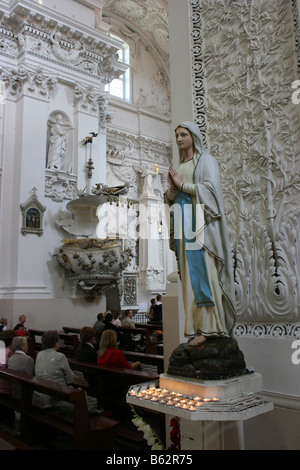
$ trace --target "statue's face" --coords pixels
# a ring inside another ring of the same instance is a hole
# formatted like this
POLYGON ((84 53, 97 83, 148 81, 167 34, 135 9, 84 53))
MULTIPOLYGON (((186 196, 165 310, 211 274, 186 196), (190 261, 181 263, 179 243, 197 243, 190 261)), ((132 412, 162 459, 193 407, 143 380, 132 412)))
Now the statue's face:
POLYGON ((187 151, 193 148, 193 139, 191 134, 188 129, 182 127, 178 127, 175 132, 176 140, 177 145, 180 150, 187 151))

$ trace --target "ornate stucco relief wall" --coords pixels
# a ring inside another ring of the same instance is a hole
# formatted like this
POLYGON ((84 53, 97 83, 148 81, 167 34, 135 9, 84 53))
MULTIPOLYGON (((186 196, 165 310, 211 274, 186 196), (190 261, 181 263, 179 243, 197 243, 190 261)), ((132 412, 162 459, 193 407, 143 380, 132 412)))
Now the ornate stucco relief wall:
MULTIPOLYGON (((300 108, 291 102, 291 83, 297 79, 297 59, 299 55, 299 45, 296 3, 282 0, 268 1, 217 2, 213 0, 190 0, 192 30, 191 37, 193 59, 195 118, 202 130, 209 150, 218 159, 226 207, 226 214, 233 252, 238 323, 287 323, 285 331, 289 331, 289 322, 300 322, 300 291, 299 287, 300 271, 299 236, 300 214, 299 204, 300 174, 300 108)), ((251 327, 241 330, 240 334, 258 332, 251 327)))
MULTIPOLYGON (((157 204, 162 204, 164 193, 167 187, 167 175, 171 157, 170 145, 166 143, 161 143, 140 135, 130 135, 116 130, 108 129, 107 140, 107 184, 112 186, 130 182, 128 197, 138 202, 136 205, 130 206, 128 213, 130 223, 137 227, 139 214, 139 201, 143 204, 147 203, 148 198, 156 200, 157 204), (150 188, 148 187, 149 177, 151 181, 150 188), (158 174, 154 169, 158 168, 158 174)), ((155 262, 145 265, 142 259, 145 253, 145 249, 139 240, 138 231, 129 231, 127 241, 133 253, 131 262, 126 269, 125 274, 138 274, 139 280, 139 288, 143 291, 162 291, 166 282, 165 260, 167 247, 166 241, 163 237, 162 228, 160 234, 160 221, 150 219, 148 224, 155 223, 159 225, 152 230, 157 230, 159 234, 156 247, 157 251, 155 262)))

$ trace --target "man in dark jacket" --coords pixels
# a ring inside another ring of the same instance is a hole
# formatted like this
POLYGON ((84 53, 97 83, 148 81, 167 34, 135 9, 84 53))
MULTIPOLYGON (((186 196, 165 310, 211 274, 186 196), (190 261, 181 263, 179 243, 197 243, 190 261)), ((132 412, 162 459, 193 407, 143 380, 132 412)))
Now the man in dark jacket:
POLYGON ((155 304, 153 309, 154 311, 154 316, 153 321, 158 322, 162 322, 162 305, 161 298, 162 300, 162 295, 158 294, 156 298, 157 300, 156 304, 155 304))
MULTIPOLYGON (((97 351, 94 346, 95 340, 96 330, 90 327, 83 327, 80 331, 80 344, 76 352, 76 360, 82 362, 97 363, 97 351)), ((84 378, 88 381, 91 386, 96 386, 96 376, 91 375, 84 373, 84 378)))

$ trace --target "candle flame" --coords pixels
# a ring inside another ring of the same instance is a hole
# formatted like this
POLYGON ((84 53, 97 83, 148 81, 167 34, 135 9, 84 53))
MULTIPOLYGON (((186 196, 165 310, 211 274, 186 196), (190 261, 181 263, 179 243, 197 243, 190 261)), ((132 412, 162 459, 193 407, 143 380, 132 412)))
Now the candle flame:
POLYGON ((155 163, 156 171, 157 174, 159 172, 159 168, 157 164, 158 163, 155 163))

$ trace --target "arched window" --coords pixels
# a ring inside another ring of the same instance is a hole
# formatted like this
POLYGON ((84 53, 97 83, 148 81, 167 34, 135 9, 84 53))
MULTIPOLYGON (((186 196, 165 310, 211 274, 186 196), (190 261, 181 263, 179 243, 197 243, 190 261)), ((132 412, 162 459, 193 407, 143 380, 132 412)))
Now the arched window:
MULTIPOLYGON (((120 77, 115 79, 110 83, 106 85, 105 90, 109 92, 109 94, 116 97, 124 100, 128 102, 130 101, 130 68, 129 66, 125 73, 123 73, 120 77)), ((123 43, 122 47, 118 50, 119 60, 129 65, 130 63, 130 49, 129 44, 123 43)), ((117 36, 111 35, 116 39, 121 40, 117 36)))

